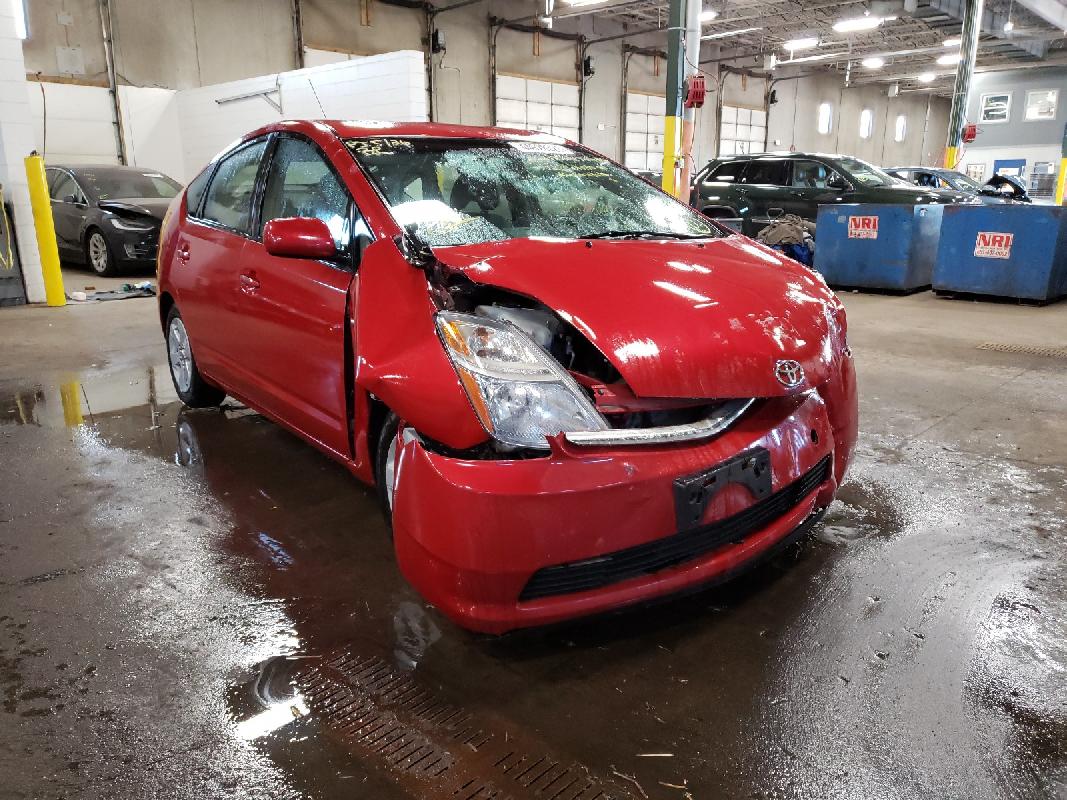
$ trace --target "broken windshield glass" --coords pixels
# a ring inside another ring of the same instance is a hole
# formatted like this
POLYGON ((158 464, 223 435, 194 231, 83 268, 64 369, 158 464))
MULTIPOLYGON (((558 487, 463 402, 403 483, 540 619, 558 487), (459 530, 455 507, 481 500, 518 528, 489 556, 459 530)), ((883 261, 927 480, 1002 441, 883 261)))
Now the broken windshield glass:
POLYGON ((432 246, 459 245, 526 237, 591 238, 652 238, 711 237, 720 235, 717 229, 690 208, 659 191, 612 162, 565 145, 547 142, 441 139, 349 139, 348 148, 382 193, 400 226, 416 225, 419 237, 432 246))

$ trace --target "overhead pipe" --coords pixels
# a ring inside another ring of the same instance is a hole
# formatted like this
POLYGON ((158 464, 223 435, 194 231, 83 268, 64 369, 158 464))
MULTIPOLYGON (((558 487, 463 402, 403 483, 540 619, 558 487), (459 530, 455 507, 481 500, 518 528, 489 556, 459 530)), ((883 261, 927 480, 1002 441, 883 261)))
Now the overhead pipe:
POLYGON ((115 130, 117 153, 119 163, 125 166, 128 162, 127 158, 125 136, 123 128, 121 106, 118 90, 114 51, 114 42, 110 0, 99 0, 99 11, 101 19, 103 40, 109 93, 111 101, 113 123, 115 130))
POLYGON ((972 77, 974 73, 984 0, 964 0, 965 12, 961 37, 961 58, 957 66, 944 161, 945 168, 954 169, 959 159, 963 130, 966 120, 967 105, 972 77))
MULTIPOLYGON (((683 119, 680 140, 679 177, 675 195, 681 199, 688 192, 690 175, 694 173, 694 155, 696 120, 696 107, 686 106, 683 99, 683 119)), ((685 80, 689 84, 700 71, 699 65, 701 28, 700 16, 702 9, 701 0, 686 0, 686 24, 683 53, 685 80)))

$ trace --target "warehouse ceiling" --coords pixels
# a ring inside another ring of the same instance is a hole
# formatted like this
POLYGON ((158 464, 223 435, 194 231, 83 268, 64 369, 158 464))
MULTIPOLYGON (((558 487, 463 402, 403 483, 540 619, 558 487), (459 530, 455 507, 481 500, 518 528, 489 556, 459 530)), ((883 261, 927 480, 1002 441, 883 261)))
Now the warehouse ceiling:
MULTIPOLYGON (((759 70, 765 68, 765 56, 775 54, 779 65, 847 72, 850 83, 897 82, 903 90, 922 90, 951 95, 955 64, 938 64, 938 58, 958 53, 958 46, 945 46, 944 42, 960 35, 965 0, 933 0, 873 2, 810 0, 706 0, 705 10, 717 11, 717 17, 702 24, 702 34, 706 42, 720 46, 716 60, 737 63, 759 70), (882 24, 867 32, 841 33, 832 29, 835 22, 866 15, 886 18, 882 24), (819 45, 790 53, 784 43, 808 37, 818 39, 819 45), (877 67, 864 66, 861 60, 878 57, 885 63, 877 67)), ((1058 0, 986 0, 977 63, 979 71, 1067 64, 1067 7, 1058 0)), ((669 0, 620 0, 594 4, 561 0, 555 17, 592 13, 646 29, 666 28, 669 0)))

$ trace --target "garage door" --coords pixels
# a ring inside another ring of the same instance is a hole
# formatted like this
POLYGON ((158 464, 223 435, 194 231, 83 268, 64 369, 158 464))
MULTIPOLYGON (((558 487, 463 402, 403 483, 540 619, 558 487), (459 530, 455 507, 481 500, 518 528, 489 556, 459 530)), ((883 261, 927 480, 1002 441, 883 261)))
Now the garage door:
POLYGON ((665 111, 665 96, 628 92, 626 98, 625 166, 631 169, 660 171, 662 167, 665 111))
POLYGON ((760 153, 766 149, 766 112, 760 109, 753 109, 737 106, 723 105, 720 128, 719 151, 720 156, 749 153, 760 153))
POLYGON ((578 85, 498 73, 496 81, 496 118, 498 126, 541 131, 579 141, 579 118, 578 85))

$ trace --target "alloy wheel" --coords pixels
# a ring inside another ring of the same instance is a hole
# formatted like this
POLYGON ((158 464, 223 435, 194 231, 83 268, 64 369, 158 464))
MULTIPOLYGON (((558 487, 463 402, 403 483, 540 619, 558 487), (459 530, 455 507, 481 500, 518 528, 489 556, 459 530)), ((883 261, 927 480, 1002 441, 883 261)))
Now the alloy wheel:
POLYGON ((103 274, 108 268, 109 255, 106 242, 102 234, 98 232, 93 232, 90 237, 88 243, 88 250, 90 263, 93 269, 98 273, 103 274))
POLYGON ((167 339, 169 363, 174 382, 179 391, 185 393, 189 392, 192 384, 192 358, 187 333, 183 323, 180 317, 175 317, 171 322, 167 339))

